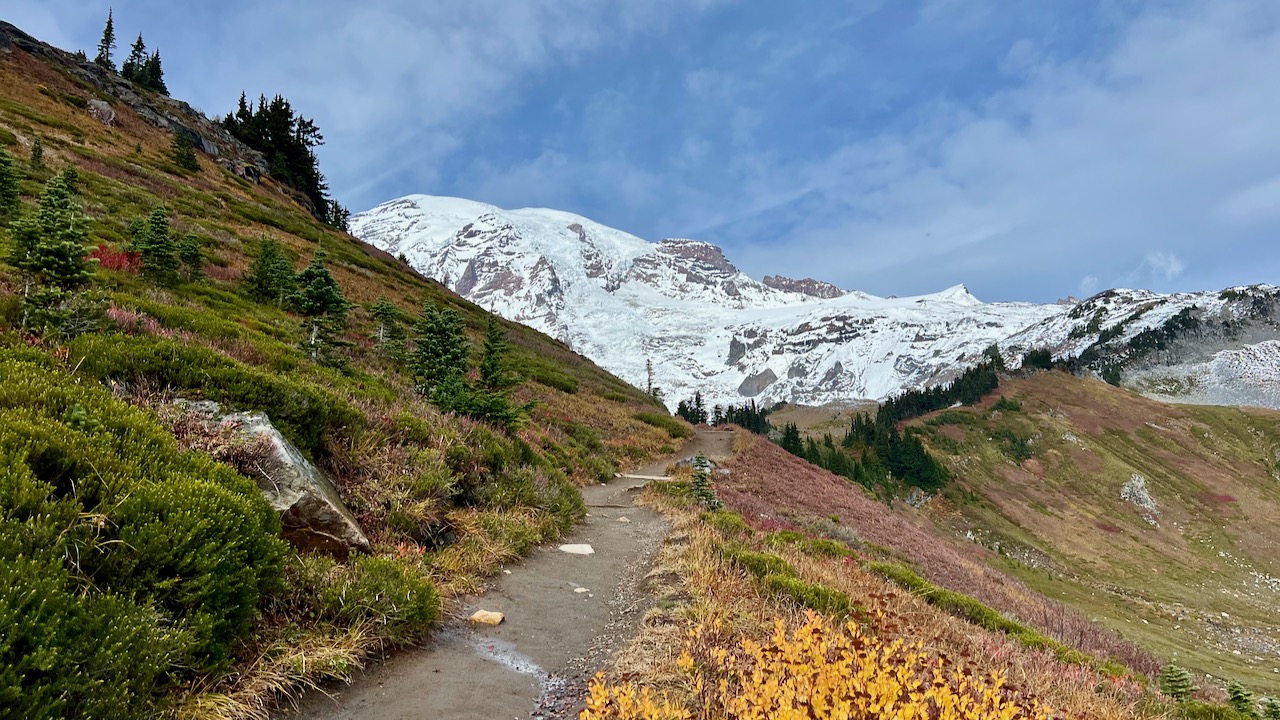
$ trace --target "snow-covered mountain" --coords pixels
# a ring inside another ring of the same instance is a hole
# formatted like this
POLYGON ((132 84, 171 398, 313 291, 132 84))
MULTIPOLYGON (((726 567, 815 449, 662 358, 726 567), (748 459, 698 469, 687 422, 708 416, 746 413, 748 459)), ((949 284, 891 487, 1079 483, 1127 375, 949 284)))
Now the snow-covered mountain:
MULTIPOLYGON (((1013 364, 1027 348, 1049 348, 1059 357, 1080 358, 1083 365, 1098 372, 1130 373, 1153 363, 1152 354, 1120 346, 1141 334, 1190 317, 1247 324, 1258 331, 1236 344, 1214 341, 1163 363, 1230 365, 1238 360, 1214 360, 1217 351, 1239 352, 1265 340, 1275 340, 1279 290, 1265 286, 1213 293, 1161 295, 1144 291, 1110 291, 1075 304, 981 303, 962 284, 927 296, 881 298, 814 280, 767 276, 762 283, 740 272, 714 244, 675 238, 653 243, 570 213, 544 209, 507 210, 465 199, 415 195, 388 202, 351 218, 352 234, 387 252, 404 256, 416 269, 489 310, 552 335, 624 379, 644 387, 647 361, 652 361, 656 382, 671 402, 700 389, 711 402, 788 401, 815 404, 865 398, 882 399, 903 389, 946 380, 980 359, 982 350, 997 342, 1013 364)), ((1264 347, 1241 356, 1275 359, 1274 348, 1264 347)))

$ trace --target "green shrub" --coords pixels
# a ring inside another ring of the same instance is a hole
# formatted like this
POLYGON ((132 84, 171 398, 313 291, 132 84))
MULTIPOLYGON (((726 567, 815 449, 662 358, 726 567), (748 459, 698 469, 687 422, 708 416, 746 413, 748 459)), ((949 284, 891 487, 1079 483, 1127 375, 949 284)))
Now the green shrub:
POLYGON ((727 547, 722 550, 722 555, 725 559, 747 571, 756 577, 762 579, 772 575, 791 577, 795 577, 795 571, 785 559, 770 553, 757 552, 741 548, 727 547))
POLYGON ((279 539, 279 520, 252 481, 204 456, 183 452, 154 418, 117 400, 101 387, 82 385, 47 361, 29 362, 30 351, 0 350, 0 628, 0 706, 21 708, 20 717, 149 717, 148 707, 159 686, 194 670, 214 670, 227 663, 230 645, 248 630, 260 597, 278 588, 284 545, 279 539))
POLYGON ((1252 716, 1241 713, 1229 706, 1221 705, 1213 705, 1201 702, 1188 701, 1179 704, 1171 716, 1177 720, 1249 720, 1252 716))
POLYGON ((296 617, 304 617, 345 626, 368 624, 380 626, 380 633, 395 643, 406 643, 421 639, 440 616, 440 599, 424 571, 410 560, 371 556, 359 556, 348 565, 340 565, 328 557, 317 555, 293 555, 285 567, 285 590, 272 600, 271 609, 296 617))
POLYGON ((671 438, 678 439, 690 437, 694 434, 692 429, 669 415, 663 413, 647 411, 643 411, 633 414, 634 418, 649 425, 666 431, 671 438))
MULTIPOLYGON (((705 512, 700 516, 702 520, 716 529, 722 534, 727 536, 748 535, 752 534, 752 530, 740 514, 721 508, 716 510, 705 512)), ((681 483, 682 487, 689 491, 689 485, 681 483)))
POLYGON ((608 401, 618 403, 627 403, 631 401, 631 398, 626 395, 627 394, 611 391, 607 391, 600 394, 601 398, 608 401))
POLYGON ((362 417, 349 405, 335 396, 300 380, 245 365, 209 349, 159 338, 116 335, 84 335, 69 343, 69 348, 81 371, 98 378, 132 383, 141 380, 148 380, 183 391, 193 391, 207 399, 228 403, 241 410, 260 410, 266 412, 285 436, 297 446, 314 454, 325 447, 327 433, 342 428, 353 429, 363 426, 362 417))
POLYGON ((1016 401, 1008 399, 1001 395, 991 409, 995 411, 1010 412, 1016 412, 1021 410, 1021 405, 1016 401))
POLYGON ((772 573, 764 578, 765 587, 772 592, 785 596, 805 607, 841 620, 864 615, 866 609, 841 591, 820 583, 808 583, 793 576, 772 573))

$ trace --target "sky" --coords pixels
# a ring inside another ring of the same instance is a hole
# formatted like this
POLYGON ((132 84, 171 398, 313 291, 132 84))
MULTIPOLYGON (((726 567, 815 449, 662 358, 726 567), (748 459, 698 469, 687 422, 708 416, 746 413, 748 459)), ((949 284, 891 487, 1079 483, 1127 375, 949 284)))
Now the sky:
POLYGON ((1176 292, 1280 280, 1280 1, 1272 0, 806 0, 788 3, 771 0, 277 0, 0 0, 0 17, 53 44, 93 52, 109 6, 113 5, 121 57, 137 33, 161 52, 170 93, 213 115, 231 110, 240 94, 282 94, 320 126, 327 143, 317 151, 334 196, 355 212, 412 192, 465 197, 504 207, 548 207, 571 211, 644 238, 685 237, 715 242, 747 274, 816 278, 879 295, 926 294, 963 282, 980 299, 1050 301, 1121 286, 1176 292))

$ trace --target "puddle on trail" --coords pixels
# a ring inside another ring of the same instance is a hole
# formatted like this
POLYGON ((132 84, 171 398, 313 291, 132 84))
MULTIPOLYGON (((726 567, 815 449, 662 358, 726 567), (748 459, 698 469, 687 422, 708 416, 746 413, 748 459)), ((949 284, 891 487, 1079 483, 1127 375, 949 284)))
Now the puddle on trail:
POLYGON ((494 661, 513 672, 535 678, 539 682, 540 693, 533 703, 535 708, 531 716, 535 719, 547 717, 546 712, 559 709, 567 698, 566 690, 569 684, 567 680, 548 672, 542 668, 530 657, 518 651, 513 642, 463 630, 447 630, 442 633, 441 640, 463 644, 471 647, 480 657, 494 661))

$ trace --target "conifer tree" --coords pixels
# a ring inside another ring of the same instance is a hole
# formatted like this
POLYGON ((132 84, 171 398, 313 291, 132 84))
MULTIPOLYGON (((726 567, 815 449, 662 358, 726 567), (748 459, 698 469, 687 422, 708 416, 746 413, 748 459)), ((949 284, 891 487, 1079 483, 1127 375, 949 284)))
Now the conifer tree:
POLYGON ((112 54, 116 47, 116 43, 113 19, 113 11, 109 8, 108 16, 101 39, 98 45, 97 54, 93 62, 99 66, 115 71, 114 61, 113 63, 112 54))
POLYGON ((47 184, 34 212, 14 222, 11 231, 13 246, 7 261, 23 275, 23 327, 44 335, 62 328, 76 311, 75 302, 78 292, 88 285, 93 273, 93 264, 86 259, 87 232, 85 219, 61 176, 55 176, 47 184))
POLYGON ((797 425, 794 423, 787 423, 784 427, 783 434, 780 443, 781 447, 796 456, 802 456, 804 448, 797 425))
POLYGON ((181 278, 188 282, 196 282, 204 279, 203 262, 203 252, 199 240, 194 234, 188 233, 178 240, 175 246, 175 251, 181 266, 181 278))
POLYGON ((493 315, 487 317, 486 334, 479 366, 480 386, 487 391, 495 393, 503 393, 519 384, 520 380, 510 372, 508 356, 509 352, 509 345, 505 337, 505 333, 493 315))
POLYGON ((452 383, 456 384, 465 378, 468 362, 469 350, 461 319, 456 310, 449 308, 438 308, 427 302, 415 323, 414 334, 415 347, 409 361, 409 367, 419 392, 430 397, 435 396, 438 390, 452 383))
POLYGON ((152 211, 145 222, 131 226, 135 230, 129 250, 138 253, 141 270, 144 277, 161 286, 170 287, 177 284, 181 262, 177 255, 177 248, 171 233, 166 209, 162 205, 152 211))
POLYGON ((147 60, 146 47, 141 32, 132 45, 128 56, 122 64, 120 73, 125 79, 138 84, 142 84, 147 60))
POLYGON ((68 164, 60 173, 61 176, 69 192, 75 195, 79 195, 79 176, 77 168, 74 164, 68 164))
POLYGON ((20 208, 20 189, 15 160, 5 149, 0 148, 0 226, 16 216, 20 208))
POLYGON ((178 167, 189 172, 198 172, 201 168, 195 150, 194 143, 190 136, 181 129, 173 134, 170 151, 171 158, 178 167))
POLYGON ((396 361, 403 360, 405 352, 405 332, 399 321, 400 313, 398 308, 384 296, 380 296, 373 309, 372 313, 377 325, 374 335, 375 348, 381 356, 396 361))
POLYGON ((296 286, 296 274, 293 266, 279 242, 264 236, 259 242, 258 250, 245 279, 245 286, 250 296, 262 301, 275 303, 278 308, 282 308, 296 286))
POLYGON ((1186 669, 1170 663, 1162 669, 1159 679, 1159 684, 1162 693, 1178 701, 1185 701, 1198 689, 1194 684, 1191 673, 1186 669))
POLYGON ((1239 713, 1249 717, 1257 717, 1256 701, 1253 692, 1244 687, 1238 680, 1233 679, 1227 684, 1228 704, 1239 713))
POLYGON ((159 51, 155 50, 146 60, 143 65, 141 84, 148 89, 168 97, 169 92, 163 78, 163 70, 159 51))
POLYGON ((30 166, 33 171, 41 172, 45 169, 45 165, 43 155, 44 154, 42 141, 37 137, 34 141, 31 149, 30 158, 30 166))
POLYGON ((328 270, 324 263, 324 254, 322 250, 317 250, 308 266, 297 275, 297 288, 293 304, 304 317, 304 330, 307 334, 303 344, 313 362, 335 363, 337 359, 332 350, 339 345, 338 334, 344 325, 346 314, 350 306, 343 293, 341 287, 328 270))
POLYGON ((1263 701, 1263 717, 1267 720, 1280 720, 1280 701, 1275 698, 1268 698, 1263 701))

